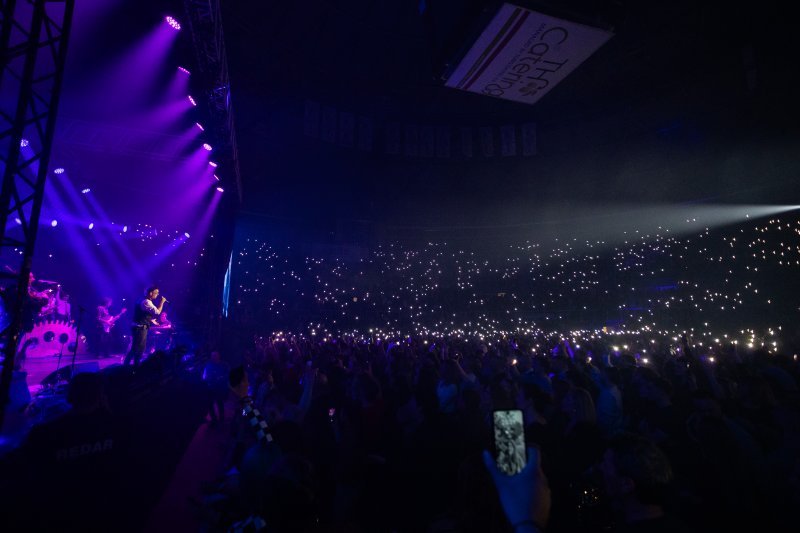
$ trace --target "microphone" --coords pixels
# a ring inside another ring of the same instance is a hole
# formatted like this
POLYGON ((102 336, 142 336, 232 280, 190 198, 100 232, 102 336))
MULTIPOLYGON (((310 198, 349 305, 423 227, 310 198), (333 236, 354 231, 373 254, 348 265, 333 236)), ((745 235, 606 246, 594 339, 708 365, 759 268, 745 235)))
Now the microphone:
POLYGON ((169 300, 168 301, 165 297, 164 300, 165 303, 170 303, 169 300))

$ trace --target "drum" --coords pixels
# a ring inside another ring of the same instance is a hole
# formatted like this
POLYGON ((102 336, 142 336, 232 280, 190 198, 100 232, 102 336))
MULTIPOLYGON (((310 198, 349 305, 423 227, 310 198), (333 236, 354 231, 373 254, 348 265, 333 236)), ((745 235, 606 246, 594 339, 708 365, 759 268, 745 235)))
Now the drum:
POLYGON ((45 319, 51 318, 55 315, 57 307, 57 299, 56 295, 51 292, 53 291, 47 291, 47 302, 41 309, 38 314, 39 319, 45 319))
POLYGON ((60 298, 55 301, 54 305, 55 309, 55 315, 59 318, 63 320, 69 320, 71 316, 71 307, 69 301, 60 298))
POLYGON ((79 340, 75 325, 70 322, 55 319, 55 320, 38 320, 32 330, 21 337, 19 345, 26 346, 26 356, 31 359, 51 357, 66 354, 71 354, 75 349, 75 342, 78 341, 77 354, 82 355, 88 353, 87 344, 85 335, 81 334, 79 340))

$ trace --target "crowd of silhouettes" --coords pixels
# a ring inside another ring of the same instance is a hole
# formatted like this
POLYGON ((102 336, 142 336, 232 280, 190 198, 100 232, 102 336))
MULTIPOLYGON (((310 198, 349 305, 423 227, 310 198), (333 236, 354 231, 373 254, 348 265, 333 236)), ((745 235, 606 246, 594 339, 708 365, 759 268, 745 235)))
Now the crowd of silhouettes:
POLYGON ((800 368, 794 355, 721 345, 712 356, 685 337, 673 345, 654 345, 645 360, 625 351, 614 351, 603 339, 578 348, 563 340, 532 356, 535 339, 511 338, 494 342, 460 339, 355 340, 345 337, 322 341, 291 337, 257 339, 242 364, 230 370, 228 408, 234 412, 225 469, 205 486, 206 495, 198 511, 211 529, 286 531, 404 532, 647 531, 695 531, 745 527, 772 531, 791 530, 793 511, 800 501, 800 368), (527 464, 520 474, 509 476, 496 470, 492 437, 492 411, 519 408, 524 414, 527 464))

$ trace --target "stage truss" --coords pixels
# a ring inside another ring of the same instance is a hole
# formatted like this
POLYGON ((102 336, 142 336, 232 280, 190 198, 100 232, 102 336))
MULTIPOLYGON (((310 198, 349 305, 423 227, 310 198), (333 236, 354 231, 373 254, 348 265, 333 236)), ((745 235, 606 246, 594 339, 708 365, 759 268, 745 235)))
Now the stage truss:
POLYGON ((0 257, 9 262, 13 257, 20 266, 0 270, 2 289, 15 291, 3 299, 6 321, 0 339, 5 357, 0 378, 0 428, 9 390, 22 320, 22 295, 26 294, 39 221, 53 138, 75 0, 4 0, 0 25, 0 51, 2 58, 0 77, 0 168, 3 178, 0 206, 4 217, 0 226, 0 257))

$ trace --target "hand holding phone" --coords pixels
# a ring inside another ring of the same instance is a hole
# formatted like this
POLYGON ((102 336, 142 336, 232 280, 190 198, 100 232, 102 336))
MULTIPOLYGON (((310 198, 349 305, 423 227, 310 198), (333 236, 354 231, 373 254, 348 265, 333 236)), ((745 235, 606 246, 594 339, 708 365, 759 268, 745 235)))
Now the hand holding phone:
POLYGON ((540 530, 547 526, 551 504, 551 494, 548 481, 541 467, 541 458, 538 448, 527 448, 528 461, 522 471, 515 475, 507 475, 500 471, 488 450, 483 452, 484 463, 492 478, 505 514, 510 524, 514 525, 531 522, 540 530))

